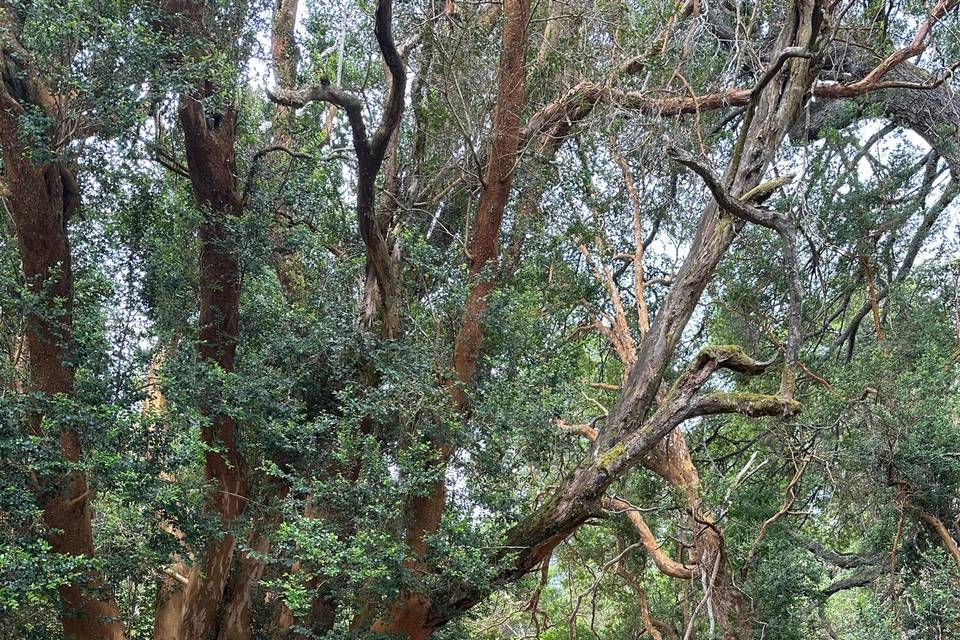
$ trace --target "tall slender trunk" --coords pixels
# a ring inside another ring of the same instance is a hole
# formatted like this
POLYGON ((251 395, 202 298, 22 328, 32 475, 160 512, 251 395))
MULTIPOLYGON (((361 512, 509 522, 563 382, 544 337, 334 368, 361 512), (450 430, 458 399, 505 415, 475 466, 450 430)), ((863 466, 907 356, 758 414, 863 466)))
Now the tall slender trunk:
MULTIPOLYGON (((269 529, 277 525, 278 517, 270 516, 259 526, 254 526, 249 535, 247 543, 253 554, 244 553, 239 560, 239 566, 230 578, 225 590, 218 640, 249 640, 252 636, 253 592, 264 571, 265 563, 262 557, 270 550, 269 529)), ((280 0, 275 4, 271 36, 271 57, 279 88, 289 88, 295 83, 299 58, 294 33, 299 0, 280 0)), ((277 226, 274 230, 275 248, 273 254, 274 268, 287 299, 292 302, 303 298, 302 278, 298 256, 285 250, 283 246, 286 234, 284 229, 277 226)), ((295 116, 293 108, 277 104, 273 120, 273 144, 289 147, 295 146, 289 129, 295 116)), ((284 495, 289 487, 281 486, 276 491, 284 495)))
MULTIPOLYGON (((274 5, 274 10, 271 33, 271 60, 278 87, 288 89, 295 85, 300 54, 293 34, 300 0, 278 0, 274 5)), ((274 246, 272 254, 274 269, 287 300, 293 302, 303 298, 303 275, 299 255, 285 247, 289 233, 284 225, 273 220, 273 240, 274 246)), ((295 142, 289 130, 295 118, 295 109, 286 105, 276 105, 273 120, 273 144, 291 148, 295 146, 295 142)), ((277 202, 276 206, 287 209, 286 203, 277 202)))
MULTIPOLYGON (((154 621, 153 640, 178 640, 185 594, 183 588, 184 576, 189 575, 191 568, 184 562, 179 553, 173 553, 165 571, 159 575, 154 608, 154 621)), ((163 420, 167 405, 167 401, 162 384, 162 369, 165 359, 176 352, 178 340, 175 336, 166 348, 158 347, 151 358, 146 381, 147 390, 141 413, 146 418, 159 420, 148 428, 165 432, 167 427, 163 420)), ((163 513, 158 512, 154 514, 158 521, 159 527, 183 544, 185 535, 170 522, 164 519, 163 513)), ((161 472, 160 478, 166 482, 177 483, 176 477, 168 472, 161 472)), ((193 553, 185 545, 188 557, 193 553)))
MULTIPOLYGON (((222 113, 206 113, 200 101, 201 96, 185 93, 180 96, 178 115, 184 133, 187 162, 195 202, 203 217, 199 232, 201 243, 200 268, 200 344, 198 349, 201 360, 228 372, 234 371, 237 341, 240 282, 240 268, 229 226, 241 214, 242 204, 236 187, 234 151, 236 112, 232 107, 225 107, 222 113)), ((214 448, 205 452, 205 476, 215 486, 210 505, 228 527, 245 510, 247 493, 246 464, 239 451, 238 426, 235 418, 209 407, 204 407, 211 422, 202 428, 201 437, 205 444, 214 448)), ((231 532, 209 543, 202 563, 192 571, 186 590, 180 633, 183 640, 208 640, 216 635, 220 620, 219 611, 232 564, 237 540, 231 532)))
MULTIPOLYGON (((6 88, 17 86, 7 74, 11 67, 5 65, 0 100, 0 142, 23 274, 29 289, 40 300, 43 311, 28 313, 25 324, 25 339, 29 362, 29 390, 47 399, 57 396, 73 397, 74 377, 69 361, 73 325, 73 281, 67 221, 77 202, 77 186, 71 170, 59 160, 36 164, 31 158, 31 151, 18 136, 18 117, 25 108, 6 88)), ((38 498, 51 547, 57 553, 92 558, 94 554, 89 487, 84 473, 71 467, 83 458, 79 435, 71 427, 63 426, 58 433, 60 452, 65 471, 38 478, 38 498)), ((58 588, 62 604, 61 619, 65 637, 75 640, 120 640, 124 633, 117 606, 100 571, 88 571, 82 577, 58 588)), ((32 435, 45 438, 43 409, 39 408, 29 416, 27 427, 32 435)))
MULTIPOLYGON (((467 411, 466 387, 472 383, 475 374, 483 336, 482 319, 495 286, 495 271, 502 218, 510 195, 520 140, 520 118, 525 101, 527 32, 530 16, 530 0, 506 0, 504 7, 505 16, 498 79, 498 89, 491 134, 492 142, 477 211, 476 223, 470 243, 469 291, 463 319, 455 339, 453 365, 458 381, 449 388, 452 403, 458 411, 467 411)), ((414 555, 413 565, 418 568, 427 552, 425 538, 438 530, 444 509, 446 495, 445 474, 440 472, 423 496, 412 499, 406 506, 408 520, 407 541, 414 555)), ((403 594, 373 626, 373 631, 418 640, 429 638, 435 626, 429 618, 431 600, 426 594, 411 591, 403 594)), ((442 441, 438 446, 439 463, 444 467, 454 451, 451 443, 442 441)))

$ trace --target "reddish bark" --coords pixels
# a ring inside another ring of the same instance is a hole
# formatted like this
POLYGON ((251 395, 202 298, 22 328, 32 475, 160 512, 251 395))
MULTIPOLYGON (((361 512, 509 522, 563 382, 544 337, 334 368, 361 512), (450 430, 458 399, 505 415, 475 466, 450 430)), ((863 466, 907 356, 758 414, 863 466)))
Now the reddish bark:
MULTIPOLYGON (((185 596, 184 586, 177 577, 167 573, 160 580, 158 587, 154 610, 154 623, 153 640, 179 640, 180 629, 185 596)), ((190 570, 188 566, 179 562, 173 562, 168 569, 176 573, 178 577, 189 575, 190 570)))
MULTIPOLYGON (((530 12, 530 0, 507 0, 504 4, 505 21, 502 38, 497 98, 493 118, 491 147, 478 206, 475 228, 469 247, 471 281, 463 320, 455 339, 453 365, 458 382, 449 386, 453 406, 461 412, 467 409, 466 387, 473 382, 483 337, 482 320, 495 284, 495 271, 501 222, 510 194, 520 141, 520 116, 524 105, 527 67, 525 59, 530 12)), ((373 626, 372 631, 418 640, 429 638, 436 624, 431 620, 431 602, 427 594, 408 592, 401 596, 373 626)), ((407 540, 416 559, 413 564, 420 568, 420 560, 426 553, 425 537, 437 531, 444 511, 446 493, 445 474, 441 471, 424 496, 413 499, 406 507, 408 521, 407 540)), ((453 451, 451 443, 439 443, 438 460, 444 467, 453 451)))
POLYGON ((683 433, 679 430, 675 430, 661 441, 642 464, 663 478, 683 495, 693 523, 694 533, 694 547, 691 554, 691 561, 703 571, 711 572, 716 566, 716 575, 711 577, 713 584, 713 604, 717 622, 727 635, 741 633, 749 635, 751 628, 749 603, 734 583, 732 569, 726 555, 725 542, 722 529, 708 505, 703 504, 700 495, 700 482, 699 473, 691 458, 683 433))
MULTIPOLYGON (((234 370, 237 343, 240 268, 229 230, 230 220, 239 216, 242 209, 241 198, 236 187, 234 151, 236 112, 230 105, 221 113, 207 113, 200 101, 211 88, 205 87, 206 91, 180 95, 178 115, 183 130, 188 168, 195 202, 203 217, 199 232, 201 243, 200 268, 200 343, 198 349, 201 360, 217 366, 226 373, 234 370)), ((205 477, 215 485, 210 507, 228 524, 244 511, 246 504, 246 465, 239 451, 237 422, 234 417, 205 407, 211 421, 201 429, 201 438, 205 444, 216 449, 205 452, 205 477)), ((195 568, 186 587, 185 602, 180 632, 183 639, 207 639, 214 635, 219 623, 218 613, 234 555, 235 539, 231 533, 208 545, 201 567, 195 568)))
MULTIPOLYGON (((28 69, 22 78, 20 66, 3 51, 3 86, 0 90, 0 143, 23 274, 29 289, 40 301, 43 312, 28 314, 25 320, 25 339, 29 362, 29 390, 50 399, 58 396, 73 397, 74 374, 69 363, 69 351, 72 340, 73 290, 70 247, 67 232, 67 220, 78 202, 77 186, 71 169, 61 161, 35 162, 31 157, 32 149, 18 136, 18 120, 28 106, 49 107, 43 99, 46 92, 28 69)), ((38 497, 51 548, 58 553, 93 558, 94 550, 91 521, 90 494, 85 473, 68 469, 63 474, 39 478, 38 497)), ((121 639, 124 631, 116 604, 100 572, 89 571, 77 581, 58 587, 62 605, 61 619, 65 637, 77 640, 121 639)), ((83 456, 78 434, 69 426, 59 430, 59 447, 65 467, 79 462, 83 456)), ((42 409, 28 417, 28 429, 35 436, 44 437, 42 409)))
MULTIPOLYGON (((202 361, 228 372, 234 370, 237 340, 240 268, 229 229, 230 223, 242 213, 243 202, 236 183, 235 150, 236 109, 226 104, 220 112, 207 112, 202 101, 216 94, 215 84, 205 81, 179 96, 178 117, 183 133, 188 172, 195 204, 202 217, 199 229, 201 248, 199 265, 200 317, 198 354, 202 361)), ((245 464, 239 451, 236 419, 207 405, 199 408, 210 420, 201 430, 201 440, 211 448, 205 454, 205 477, 215 487, 208 506, 228 525, 244 511, 246 500, 245 464)), ((179 636, 185 640, 208 640, 215 636, 219 623, 219 611, 237 543, 232 534, 227 533, 209 543, 200 562, 191 572, 185 590, 179 636)), ((163 4, 166 15, 165 27, 172 31, 185 33, 202 40, 204 32, 202 3, 186 0, 172 0, 163 4)))
POLYGON ((530 4, 528 0, 516 0, 504 3, 505 21, 499 71, 499 86, 493 118, 492 142, 477 210, 475 226, 469 247, 469 270, 471 281, 463 322, 456 337, 454 352, 454 368, 461 385, 453 389, 454 404, 461 410, 465 409, 464 387, 472 382, 475 373, 483 335, 481 321, 495 284, 493 273, 484 273, 485 268, 492 267, 497 257, 501 223, 511 189, 521 136, 520 117, 524 105, 527 66, 525 61, 527 34, 530 16, 530 4))
MULTIPOLYGON (((735 397, 698 393, 704 382, 720 367, 756 368, 734 353, 704 352, 679 379, 668 396, 653 412, 654 402, 677 343, 715 269, 742 226, 712 204, 704 210, 689 252, 675 279, 674 284, 638 350, 638 358, 585 463, 579 466, 536 510, 508 532, 504 546, 511 555, 509 566, 500 573, 495 583, 510 583, 537 567, 553 548, 597 512, 600 500, 612 483, 640 463, 662 439, 688 418, 721 412, 738 412, 750 415, 794 415, 800 406, 790 398, 764 397, 761 403, 736 406, 735 397)), ((808 59, 795 59, 757 95, 741 134, 733 159, 723 179, 737 197, 758 186, 788 128, 795 119, 813 77, 808 59)), ((797 45, 808 49, 820 33, 824 9, 818 0, 802 0, 785 22, 776 45, 778 50, 797 45)), ((487 592, 472 585, 463 584, 451 590, 442 606, 435 607, 429 624, 438 626, 477 603, 487 592)))

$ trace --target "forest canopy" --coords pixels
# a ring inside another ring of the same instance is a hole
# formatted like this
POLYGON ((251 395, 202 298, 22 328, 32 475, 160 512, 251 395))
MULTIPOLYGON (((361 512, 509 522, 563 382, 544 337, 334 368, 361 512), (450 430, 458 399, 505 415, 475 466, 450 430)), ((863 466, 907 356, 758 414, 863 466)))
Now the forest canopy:
POLYGON ((960 0, 428 0, 3 0, 0 20, 0 640, 494 639, 809 640, 960 639, 960 80, 960 0))

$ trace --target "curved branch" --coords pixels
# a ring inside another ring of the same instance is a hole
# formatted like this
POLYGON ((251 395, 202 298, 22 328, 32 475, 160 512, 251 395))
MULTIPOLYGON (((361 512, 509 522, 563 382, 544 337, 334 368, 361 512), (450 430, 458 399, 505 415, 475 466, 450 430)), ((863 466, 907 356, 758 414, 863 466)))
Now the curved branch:
POLYGON ((724 210, 746 221, 777 231, 781 238, 788 285, 788 338, 785 353, 786 365, 784 369, 780 395, 786 397, 792 396, 796 380, 791 370, 797 363, 801 338, 800 329, 802 306, 801 298, 802 292, 799 280, 796 252, 796 232, 793 224, 787 215, 771 210, 758 208, 749 204, 751 200, 765 200, 776 190, 792 181, 793 175, 782 176, 765 182, 750 190, 740 198, 736 198, 724 186, 708 165, 679 149, 671 147, 666 151, 673 160, 689 168, 702 178, 719 206, 724 210))
POLYGON ((778 395, 735 392, 719 392, 702 395, 690 408, 683 419, 690 419, 695 417, 725 414, 740 414, 748 417, 775 416, 789 417, 798 414, 801 409, 801 404, 791 398, 778 395))
POLYGON ((312 156, 304 153, 298 152, 285 145, 279 144, 275 144, 263 148, 257 151, 251 159, 250 166, 244 184, 241 200, 241 207, 245 207, 252 192, 255 181, 262 159, 270 153, 277 152, 283 152, 294 158, 305 160, 312 160, 312 156))
POLYGON ((614 497, 608 497, 603 499, 603 505, 606 510, 625 513, 639 535, 644 548, 660 572, 668 576, 683 579, 691 579, 696 574, 696 567, 690 567, 674 560, 662 550, 662 547, 644 520, 639 510, 627 501, 614 497))
POLYGON ((793 175, 785 176, 766 182, 751 190, 741 198, 734 197, 722 184, 720 179, 708 165, 676 147, 669 147, 666 152, 671 159, 688 168, 701 177, 720 207, 724 210, 748 222, 779 231, 785 226, 785 217, 774 211, 763 209, 750 205, 748 201, 766 198, 775 190, 792 181, 793 175))
MULTIPOLYGON (((881 88, 885 88, 881 82, 890 71, 913 57, 918 56, 927 49, 927 39, 934 25, 944 18, 948 12, 960 5, 960 0, 939 0, 933 8, 925 21, 920 26, 914 37, 909 45, 899 49, 883 60, 860 80, 851 83, 821 86, 819 95, 825 97, 851 97, 881 88)), ((897 84, 887 84, 887 88, 897 87, 897 84)))
POLYGON ((831 596, 838 592, 868 585, 877 579, 883 573, 883 566, 879 564, 847 577, 836 581, 824 588, 821 592, 825 597, 831 596))
POLYGON ((329 79, 321 77, 321 85, 311 85, 297 89, 285 89, 281 88, 274 90, 267 89, 267 94, 270 100, 277 104, 290 107, 301 108, 312 102, 321 101, 330 103, 343 109, 347 114, 352 131, 354 147, 358 157, 368 157, 370 153, 370 147, 367 137, 366 127, 362 113, 362 104, 358 98, 349 92, 329 84, 329 79))
POLYGON ((392 33, 392 0, 381 0, 377 5, 374 31, 383 59, 389 70, 391 78, 390 88, 381 122, 370 143, 371 155, 382 160, 394 130, 399 126, 403 111, 407 77, 403 57, 396 47, 392 33))

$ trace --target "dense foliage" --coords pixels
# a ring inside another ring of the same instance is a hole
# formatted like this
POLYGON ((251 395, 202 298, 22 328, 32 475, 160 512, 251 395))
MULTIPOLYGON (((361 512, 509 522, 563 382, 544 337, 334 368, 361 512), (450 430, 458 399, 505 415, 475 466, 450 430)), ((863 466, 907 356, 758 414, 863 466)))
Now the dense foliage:
POLYGON ((0 6, 0 203, 0 639, 491 638, 960 639, 960 257, 958 237, 960 2, 575 0, 472 2, 161 0, 13 0, 0 6))

